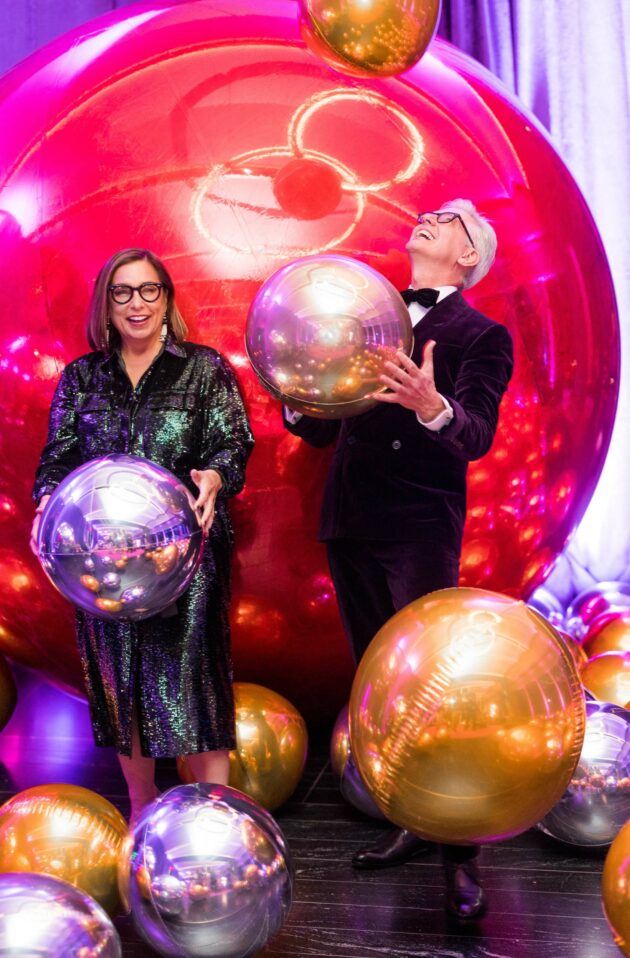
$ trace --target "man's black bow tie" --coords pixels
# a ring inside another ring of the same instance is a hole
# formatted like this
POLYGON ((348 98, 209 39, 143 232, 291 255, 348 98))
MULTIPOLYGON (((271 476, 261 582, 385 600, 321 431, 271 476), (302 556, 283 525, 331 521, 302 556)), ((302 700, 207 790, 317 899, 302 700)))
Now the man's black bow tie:
POLYGON ((438 290, 431 288, 422 288, 420 289, 407 289, 402 291, 401 295, 405 303, 408 305, 413 302, 417 302, 422 306, 428 308, 434 306, 439 298, 439 294, 438 290))

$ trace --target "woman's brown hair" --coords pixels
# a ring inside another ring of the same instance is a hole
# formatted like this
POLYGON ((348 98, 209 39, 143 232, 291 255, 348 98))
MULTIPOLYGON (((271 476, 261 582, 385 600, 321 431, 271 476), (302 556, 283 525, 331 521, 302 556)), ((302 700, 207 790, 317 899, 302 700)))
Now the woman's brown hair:
POLYGON ((118 332, 109 322, 109 288, 113 276, 118 268, 129 263, 144 260, 150 263, 156 271, 160 281, 166 288, 166 316, 169 333, 180 343, 186 338, 187 327, 175 302, 175 293, 173 281, 165 265, 157 256, 147 249, 135 248, 128 248, 115 253, 102 267, 97 277, 87 315, 87 337, 90 347, 97 351, 111 352, 121 344, 118 332))

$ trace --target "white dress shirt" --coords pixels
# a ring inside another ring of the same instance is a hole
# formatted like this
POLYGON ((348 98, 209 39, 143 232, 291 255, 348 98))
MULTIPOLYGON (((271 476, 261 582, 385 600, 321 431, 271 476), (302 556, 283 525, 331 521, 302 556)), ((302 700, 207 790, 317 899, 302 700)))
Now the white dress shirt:
MULTIPOLYGON (((445 408, 432 420, 428 422, 424 421, 417 415, 418 422, 431 431, 438 431, 451 421, 454 415, 452 407, 445 397, 439 394, 445 408)), ((425 307, 416 302, 411 302, 408 307, 413 329, 433 307, 425 307)), ((302 418, 302 414, 284 406, 284 412, 285 418, 289 424, 295 424, 302 418)), ((435 287, 439 294, 436 304, 457 290, 456 286, 445 286, 443 287, 435 287)))

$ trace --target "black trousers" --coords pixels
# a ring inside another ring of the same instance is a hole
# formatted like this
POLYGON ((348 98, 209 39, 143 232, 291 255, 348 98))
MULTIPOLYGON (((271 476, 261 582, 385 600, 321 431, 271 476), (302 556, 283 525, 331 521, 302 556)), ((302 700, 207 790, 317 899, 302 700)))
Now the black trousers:
MULTIPOLYGON (((459 554, 449 547, 435 542, 363 540, 332 540, 327 543, 329 564, 342 620, 356 665, 374 636, 394 614, 412 601, 438 589, 458 586, 459 554)), ((469 861, 478 854, 477 846, 459 846, 441 845, 443 860, 457 863, 469 861)))

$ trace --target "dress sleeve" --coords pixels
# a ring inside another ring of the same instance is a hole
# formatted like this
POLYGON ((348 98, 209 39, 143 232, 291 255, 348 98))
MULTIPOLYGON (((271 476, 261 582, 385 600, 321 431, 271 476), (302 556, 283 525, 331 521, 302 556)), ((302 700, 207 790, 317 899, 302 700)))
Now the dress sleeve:
POLYGON ((50 494, 59 483, 81 463, 77 425, 77 384, 71 366, 64 369, 52 400, 49 421, 47 441, 42 452, 37 470, 32 495, 35 502, 39 501, 43 495, 50 494))
POLYGON ((203 434, 199 469, 215 469, 221 476, 223 485, 219 494, 223 499, 239 494, 244 485, 246 465, 254 445, 254 441, 241 395, 233 372, 227 361, 217 353, 209 363, 204 398, 203 434))

